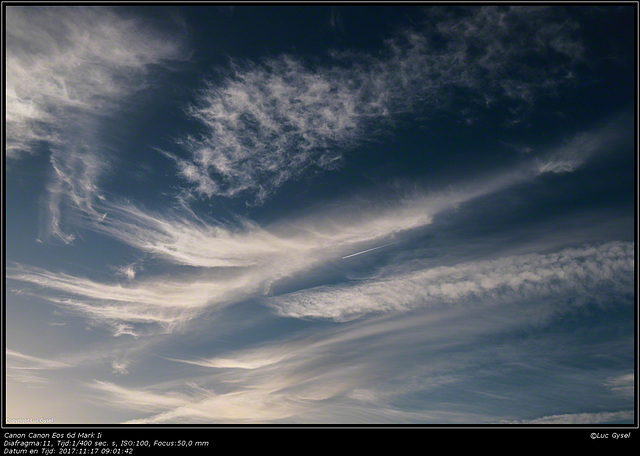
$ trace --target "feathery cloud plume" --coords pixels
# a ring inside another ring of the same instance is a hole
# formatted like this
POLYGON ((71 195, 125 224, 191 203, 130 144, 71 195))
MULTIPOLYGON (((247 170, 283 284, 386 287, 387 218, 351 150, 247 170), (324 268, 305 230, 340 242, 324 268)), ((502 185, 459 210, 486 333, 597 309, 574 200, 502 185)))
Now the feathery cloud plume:
POLYGON ((124 286, 118 283, 101 283, 89 279, 61 273, 53 273, 42 269, 19 266, 7 270, 7 278, 31 284, 48 290, 46 294, 48 300, 66 309, 77 313, 98 324, 111 326, 116 336, 126 334, 139 335, 132 325, 144 326, 151 325, 150 331, 158 327, 164 331, 174 330, 199 315, 201 311, 209 305, 225 305, 239 298, 256 292, 255 286, 248 283, 245 277, 217 277, 180 279, 156 278, 124 286))
POLYGON ((33 141, 45 141, 51 145, 64 146, 68 140, 65 134, 69 129, 81 131, 87 114, 99 117, 119 102, 122 96, 145 84, 140 77, 149 67, 165 60, 178 58, 182 51, 180 42, 169 38, 132 17, 122 15, 114 9, 101 7, 68 7, 8 6, 7 11, 7 66, 6 71, 7 157, 19 158, 20 154, 32 152, 33 141))
POLYGON ((363 243, 378 241, 408 230, 430 224, 436 215, 460 205, 549 173, 572 172, 593 157, 620 143, 633 129, 626 130, 630 120, 623 114, 600 126, 575 134, 564 143, 523 162, 515 168, 460 183, 445 190, 427 192, 421 189, 388 191, 384 198, 364 195, 344 199, 337 206, 316 208, 312 214, 293 219, 281 220, 266 227, 261 227, 247 219, 237 218, 230 224, 200 217, 186 207, 177 211, 161 213, 150 212, 129 202, 100 201, 95 204, 96 212, 108 214, 98 220, 92 217, 77 222, 90 229, 113 237, 131 246, 174 263, 200 267, 245 267, 264 264, 280 257, 293 257, 335 254, 363 243))
MULTIPOLYGON (((537 350, 526 342, 495 346, 477 343, 478 338, 486 342, 487 336, 512 334, 515 328, 536 326, 545 322, 531 320, 532 314, 556 315, 572 311, 561 302, 545 309, 544 300, 535 299, 531 301, 532 313, 507 303, 494 303, 477 308, 462 305, 425 309, 360 320, 282 338, 239 350, 226 351, 218 346, 219 353, 213 357, 189 359, 164 358, 183 364, 184 377, 171 382, 143 387, 94 387, 100 396, 119 407, 126 407, 150 415, 127 422, 133 424, 170 423, 394 423, 498 423, 505 412, 488 407, 483 414, 473 413, 473 406, 465 407, 459 404, 453 410, 450 403, 452 391, 469 392, 469 378, 476 380, 488 371, 502 378, 502 369, 521 369, 531 375, 532 371, 540 371, 553 361, 553 352, 529 358, 529 350, 537 350), (428 406, 421 410, 404 410, 405 399, 419 395, 428 406), (146 399, 140 403, 126 399, 136 395, 146 399), (156 397, 155 407, 146 402, 156 397)), ((499 395, 502 388, 507 388, 504 398, 522 389, 521 379, 504 380, 501 385, 484 386, 482 393, 499 395)), ((580 404, 583 396, 578 394, 573 398, 580 404)))
MULTIPOLYGON (((167 279, 163 277, 135 281, 135 271, 129 268, 115 271, 129 278, 130 285, 100 283, 83 278, 26 267, 10 268, 6 278, 42 286, 41 294, 61 306, 113 327, 114 334, 139 334, 129 325, 124 333, 121 324, 150 324, 168 330, 179 328, 209 307, 225 306, 239 300, 266 294, 277 281, 303 273, 328 262, 376 247, 380 241, 389 240, 410 230, 426 226, 442 212, 470 203, 475 199, 536 178, 551 171, 539 165, 538 159, 532 159, 516 168, 481 179, 465 182, 441 191, 427 193, 421 190, 400 191, 383 199, 355 197, 330 207, 318 208, 303 216, 278 221, 267 227, 262 227, 248 220, 238 219, 235 226, 200 217, 185 208, 177 212, 151 213, 127 202, 96 201, 94 210, 107 215, 97 220, 86 212, 75 223, 110 237, 173 264, 198 268, 198 272, 167 279)), ((348 287, 310 291, 283 297, 277 309, 285 315, 343 319, 381 310, 385 307, 398 310, 415 306, 415 302, 390 302, 383 300, 376 305, 366 288, 354 289, 348 287), (336 303, 348 295, 351 311, 336 303)), ((585 161, 623 133, 604 130, 609 141, 599 141, 598 129, 589 135, 599 147, 593 146, 583 157, 572 147, 573 157, 585 161)), ((494 293, 508 284, 502 282, 488 288, 464 290, 453 283, 448 286, 459 293, 494 293)), ((423 290, 422 299, 451 299, 443 289, 431 285, 423 290)), ((372 284, 372 290, 386 286, 404 286, 416 281, 407 276, 400 276, 383 286, 372 284)), ((523 279, 527 277, 526 263, 515 267, 522 267, 523 279)), ((470 264, 465 270, 471 277, 474 272, 470 264)), ((430 283, 430 271, 424 278, 430 283)), ((481 278, 489 272, 479 271, 481 278)), ((550 156, 559 155, 556 150, 550 156)))
POLYGON ((7 359, 6 370, 7 378, 36 386, 45 383, 49 383, 44 375, 44 371, 48 371, 54 369, 59 369, 71 367, 71 365, 66 362, 53 359, 49 359, 27 355, 11 349, 6 349, 5 352, 7 359))
POLYGON ((422 30, 405 31, 387 42, 386 48, 377 55, 334 52, 332 65, 312 65, 287 54, 260 63, 236 63, 232 73, 221 81, 207 83, 190 114, 204 126, 206 133, 199 137, 190 136, 181 141, 189 157, 168 153, 177 163, 180 175, 201 195, 235 197, 246 194, 259 204, 285 182, 299 177, 309 169, 331 169, 338 165, 344 151, 375 137, 400 113, 437 107, 456 90, 466 91, 483 103, 490 97, 531 101, 538 89, 550 90, 563 83, 567 70, 582 56, 582 46, 573 36, 574 28, 570 20, 554 18, 550 10, 524 7, 476 7, 469 9, 459 8, 452 12, 434 11, 439 20, 435 26, 426 19, 422 30), (555 61, 553 75, 534 67, 527 59, 532 56, 555 61))
POLYGON ((61 207, 65 204, 98 217, 92 207, 96 198, 101 198, 97 182, 111 163, 110 156, 102 151, 97 135, 103 121, 114 113, 125 97, 145 87, 150 69, 165 62, 183 58, 184 46, 182 37, 170 37, 137 19, 123 14, 116 9, 101 7, 63 7, 9 6, 6 10, 7 17, 6 64, 6 146, 8 159, 16 160, 28 153, 34 153, 42 143, 48 147, 53 174, 48 189, 46 236, 52 235, 68 244, 76 237, 63 229, 61 207))
POLYGON ((534 254, 461 264, 449 267, 438 267, 398 273, 389 272, 376 279, 338 286, 325 286, 288 294, 270 299, 270 304, 280 315, 298 318, 322 318, 340 321, 347 321, 369 314, 406 311, 417 308, 472 303, 519 301, 551 296, 557 299, 561 296, 570 295, 572 299, 598 296, 598 286, 612 287, 619 291, 629 290, 632 283, 634 267, 633 258, 634 248, 632 243, 611 242, 600 246, 565 249, 555 253, 543 254, 534 254))

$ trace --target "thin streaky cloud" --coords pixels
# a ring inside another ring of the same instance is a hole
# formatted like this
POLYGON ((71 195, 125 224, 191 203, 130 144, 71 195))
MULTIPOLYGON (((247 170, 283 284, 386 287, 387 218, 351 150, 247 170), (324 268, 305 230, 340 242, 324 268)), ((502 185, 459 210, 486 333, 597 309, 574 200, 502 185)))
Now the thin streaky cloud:
POLYGON ((257 358, 242 359, 222 358, 216 358, 197 360, 184 360, 172 358, 165 358, 169 360, 182 363, 191 364, 204 367, 226 369, 250 369, 248 370, 257 369, 278 362, 285 357, 283 355, 280 357, 263 359, 257 358))
POLYGON ((150 391, 136 390, 131 390, 121 387, 109 382, 99 381, 94 381, 93 387, 106 393, 109 393, 115 404, 136 409, 152 410, 162 409, 168 407, 179 407, 188 403, 188 399, 177 395, 163 395, 154 393, 150 391))
POLYGON ((19 158, 21 153, 31 153, 33 141, 44 141, 53 145, 63 145, 67 143, 66 133, 70 119, 81 129, 85 124, 74 113, 99 117, 119 98, 136 88, 141 88, 145 82, 140 77, 150 65, 158 64, 165 60, 180 58, 185 49, 180 41, 163 35, 132 17, 121 16, 115 9, 100 7, 66 7, 8 6, 7 11, 7 97, 6 102, 7 124, 7 157, 19 158))
POLYGON ((598 289, 600 285, 622 290, 627 289, 633 278, 633 243, 611 243, 600 246, 566 249, 554 253, 525 255, 482 262, 466 263, 454 266, 421 269, 395 274, 391 271, 372 280, 343 285, 321 287, 270 298, 269 303, 279 315, 297 318, 321 318, 339 321, 347 321, 371 314, 394 312, 403 312, 422 307, 434 307, 469 301, 476 303, 492 303, 570 294, 575 297, 586 296, 598 297, 598 289))
MULTIPOLYGON (((413 394, 429 392, 425 397, 436 398, 449 387, 458 387, 469 392, 465 384, 470 373, 485 365, 485 358, 498 357, 507 367, 519 364, 542 370, 547 368, 545 356, 539 355, 530 360, 520 347, 512 345, 487 353, 487 347, 476 343, 489 335, 508 334, 520 326, 531 327, 542 323, 532 321, 531 314, 509 305, 497 305, 492 308, 472 309, 456 306, 413 314, 364 320, 278 340, 233 352, 222 352, 219 356, 207 359, 167 359, 197 367, 195 371, 184 370, 186 377, 168 383, 96 391, 112 404, 124 403, 126 397, 139 393, 144 396, 151 391, 158 396, 158 413, 126 422, 130 424, 190 423, 256 423, 309 422, 381 423, 398 422, 435 423, 497 423, 503 416, 483 415, 458 406, 457 413, 439 403, 413 415, 401 410, 402 398, 413 394), (173 407, 164 401, 179 396, 187 403, 173 407), (417 362, 423 351, 430 354, 428 362, 417 362)), ((148 413, 148 406, 132 401, 125 406, 148 413)), ((550 314, 572 310, 559 303, 555 308, 545 310, 550 314)), ((538 304, 537 312, 543 310, 545 304, 538 304)))
POLYGON ((615 377, 612 377, 606 380, 605 385, 606 386, 618 394, 628 397, 634 397, 635 389, 635 377, 634 373, 627 374, 615 377))
POLYGON ((634 419, 634 414, 633 410, 623 410, 625 411, 609 412, 579 413, 573 414, 552 415, 530 420, 513 421, 509 424, 535 424, 558 425, 577 425, 600 424, 630 422, 634 419))
MULTIPOLYGON (((118 275, 124 274, 130 285, 102 283, 84 278, 25 266, 9 268, 7 278, 39 286, 41 291, 33 291, 58 305, 85 316, 95 323, 101 322, 114 329, 114 334, 123 335, 118 324, 126 323, 159 325, 163 332, 178 329, 206 309, 229 305, 246 298, 268 294, 273 284, 345 256, 356 248, 366 247, 368 243, 389 239, 413 229, 429 225, 438 214, 465 204, 473 204, 474 199, 508 189, 515 185, 531 181, 551 171, 540 166, 538 157, 526 162, 521 166, 492 176, 463 183, 440 192, 426 193, 419 189, 388 196, 385 201, 367 202, 361 198, 355 198, 328 209, 317 208, 308 215, 278 222, 269 227, 262 227, 247 219, 238 219, 235 227, 199 217, 187 209, 161 214, 153 214, 127 202, 97 201, 95 210, 107 214, 100 222, 90 215, 77 219, 76 224, 110 236, 145 253, 166 260, 170 263, 210 270, 177 278, 151 277, 136 281, 136 274, 132 267, 115 270, 118 275)), ((584 162, 602 149, 607 141, 599 141, 582 156, 571 146, 572 158, 584 162)), ((367 312, 362 295, 354 295, 350 306, 354 312, 367 312)), ((295 316, 298 312, 288 297, 278 311, 295 316)), ((603 128, 609 141, 616 140, 622 133, 608 125, 603 128)), ((329 305, 326 312, 337 312, 335 319, 348 318, 340 310, 329 305)), ((591 138, 600 138, 600 128, 589 132, 591 138)), ((315 293, 310 292, 297 297, 305 301, 315 293)), ((324 313, 319 307, 311 306, 308 311, 324 313)), ((548 156, 557 157, 560 153, 554 149, 548 156)), ((564 173, 578 169, 576 165, 564 173)))
POLYGON ((359 243, 373 242, 411 229, 430 224, 437 214, 473 200, 537 178, 548 173, 571 173, 593 157, 603 153, 625 137, 628 117, 620 115, 602 125, 573 136, 565 142, 524 162, 518 167, 458 184, 446 190, 427 192, 418 188, 404 192, 390 193, 383 201, 377 196, 362 195, 354 198, 343 198, 336 209, 315 208, 314 214, 281 221, 262 227, 247 219, 238 218, 234 221, 225 223, 200 217, 188 209, 162 213, 154 213, 125 201, 100 201, 95 204, 97 212, 107 214, 99 220, 89 217, 77 222, 90 229, 113 237, 135 248, 175 263, 200 267, 249 267, 284 256, 314 255, 321 252, 346 250, 359 243))
POLYGON ((93 208, 95 200, 103 197, 99 189, 100 179, 111 167, 112 157, 103 148, 98 138, 102 122, 116 113, 123 99, 146 87, 146 77, 152 67, 185 58, 184 40, 176 35, 171 37, 130 17, 121 14, 115 9, 100 7, 26 7, 8 6, 7 11, 6 149, 8 160, 17 160, 44 145, 50 154, 51 180, 47 187, 48 197, 44 206, 46 221, 39 239, 52 237, 69 245, 76 236, 64 228, 62 210, 67 206, 100 218, 93 208))
POLYGON ((69 367, 69 364, 61 361, 27 355, 10 349, 6 349, 5 353, 9 358, 12 369, 40 370, 41 369, 55 369, 69 367))
POLYGON ((56 423, 143 425, 401 425, 588 426, 632 423, 635 393, 634 354, 635 251, 633 214, 634 88, 634 7, 628 6, 494 5, 277 8, 248 6, 233 9, 169 5, 156 7, 6 6, 6 304, 6 418, 55 417, 56 423))
POLYGON ((5 349, 6 359, 6 379, 13 380, 34 387, 38 387, 51 383, 46 374, 53 370, 63 369, 72 367, 70 363, 55 359, 50 359, 28 355, 7 348, 5 349))

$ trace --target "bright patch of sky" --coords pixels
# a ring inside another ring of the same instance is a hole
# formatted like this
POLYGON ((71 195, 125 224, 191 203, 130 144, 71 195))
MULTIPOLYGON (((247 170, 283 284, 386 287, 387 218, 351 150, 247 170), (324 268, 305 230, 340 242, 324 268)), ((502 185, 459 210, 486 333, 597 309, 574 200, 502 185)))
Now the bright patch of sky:
POLYGON ((565 425, 633 422, 635 395, 634 335, 635 279, 634 6, 439 6, 418 4, 409 6, 65 6, 3 6, 5 14, 6 419, 49 417, 59 424, 222 424, 565 425))

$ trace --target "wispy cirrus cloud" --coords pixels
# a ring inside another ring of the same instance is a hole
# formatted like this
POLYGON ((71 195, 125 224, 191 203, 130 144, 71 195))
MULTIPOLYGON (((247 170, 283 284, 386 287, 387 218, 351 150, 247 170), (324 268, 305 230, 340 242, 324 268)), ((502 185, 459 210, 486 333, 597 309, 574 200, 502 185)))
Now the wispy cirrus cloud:
POLYGON ((6 372, 8 378, 21 382, 37 386, 49 382, 42 373, 50 370, 72 367, 69 363, 59 360, 42 358, 24 354, 14 350, 6 349, 5 353, 7 357, 6 372))
POLYGON ((76 238, 62 228, 62 208, 65 204, 99 218, 92 206, 96 199, 102 198, 98 188, 99 179, 109 168, 112 162, 111 152, 105 152, 98 137, 102 123, 116 112, 126 97, 147 86, 149 73, 153 67, 185 56, 184 39, 178 35, 171 36, 117 9, 101 7, 63 7, 9 6, 7 10, 6 69, 6 146, 8 159, 17 160, 44 145, 50 153, 50 163, 53 171, 45 207, 48 219, 42 237, 52 235, 68 244, 76 238))
POLYGON ((574 300, 583 297, 597 297, 599 284, 627 291, 633 280, 634 265, 633 261, 634 247, 632 243, 615 243, 567 249, 555 253, 526 255, 462 264, 454 266, 419 269, 397 273, 389 271, 374 279, 350 284, 320 287, 271 298, 269 303, 280 315, 298 318, 321 318, 343 321, 359 318, 365 315, 392 312, 403 312, 422 307, 432 307, 469 302, 477 304, 529 300, 542 297, 571 295, 574 300))
MULTIPOLYGON (((101 382, 89 385, 96 394, 115 407, 133 410, 145 415, 127 422, 132 424, 189 423, 396 423, 476 423, 494 424, 506 421, 505 403, 513 404, 511 414, 525 406, 536 410, 541 401, 555 403, 544 387, 538 390, 535 381, 551 382, 567 402, 582 405, 585 391, 594 388, 605 393, 600 380, 583 375, 583 371, 571 366, 558 367, 556 357, 564 358, 577 348, 568 334, 555 341, 533 341, 512 336, 518 329, 545 327, 545 322, 531 315, 571 313, 572 309, 562 303, 554 303, 550 309, 540 297, 531 301, 531 312, 505 302, 480 307, 453 305, 388 315, 324 327, 237 350, 228 350, 224 347, 211 348, 218 353, 210 357, 163 358, 181 364, 182 377, 172 381, 141 386, 124 386, 101 382), (483 343, 497 335, 504 343, 496 345, 483 343), (420 406, 405 408, 413 400, 419 400, 420 406)), ((620 421, 628 418, 627 413, 584 417, 582 419, 620 421)), ((557 424, 571 424, 578 416, 555 417, 557 424)), ((595 345, 590 348, 595 353, 605 353, 612 347, 595 345)))
POLYGON ((468 91, 467 98, 485 105, 490 99, 501 98, 531 102, 535 94, 542 89, 549 91, 566 81, 572 67, 583 55, 582 45, 573 35, 575 28, 569 19, 556 20, 548 9, 541 8, 513 7, 457 8, 442 16, 441 10, 434 13, 438 18, 437 26, 430 24, 427 13, 423 29, 405 31, 387 42, 386 48, 378 54, 333 53, 333 65, 313 65, 288 54, 258 63, 239 63, 219 82, 209 82, 202 90, 197 102, 189 113, 205 127, 205 133, 200 136, 189 136, 180 141, 189 156, 168 153, 177 163, 180 174, 199 195, 235 197, 247 194, 251 201, 262 202, 286 181, 299 178, 310 169, 330 169, 338 165, 345 151, 378 136, 398 114, 439 107, 457 90, 468 91), (555 59, 554 71, 550 74, 531 65, 526 58, 555 59))
POLYGON ((99 282, 86 278, 60 273, 54 273, 36 268, 18 266, 7 270, 7 278, 23 282, 45 289, 48 300, 61 307, 83 316, 96 324, 112 327, 116 336, 128 334, 136 336, 141 329, 147 326, 165 331, 174 330, 194 318, 208 306, 224 305, 249 293, 255 293, 255 289, 244 277, 234 278, 223 277, 215 278, 155 278, 126 285, 99 282), (132 325, 138 325, 135 329, 132 325))
POLYGON ((94 382, 93 388, 109 399, 115 405, 142 412, 157 411, 158 413, 147 418, 129 420, 123 424, 190 423, 198 423, 223 422, 239 423, 244 422, 253 423, 266 422, 285 418, 291 416, 297 408, 293 402, 287 400, 280 402, 277 398, 266 395, 259 391, 247 391, 236 394, 222 394, 195 392, 177 394, 165 391, 157 393, 146 389, 127 388, 106 382, 94 382))
POLYGON ((612 390, 621 395, 628 397, 634 397, 635 389, 635 375, 632 373, 623 375, 620 376, 612 377, 606 380, 605 385, 612 390))
POLYGON ((604 152, 614 150, 626 141, 630 149, 631 145, 632 116, 628 113, 621 113, 592 129, 580 132, 567 139, 561 144, 557 145, 543 155, 536 158, 533 167, 540 174, 553 173, 557 174, 573 172, 590 160, 604 152))
POLYGON ((600 424, 632 422, 634 418, 634 414, 633 410, 622 410, 624 411, 608 412, 580 413, 570 414, 552 415, 530 420, 525 420, 508 422, 508 424, 536 424, 559 425, 577 425, 600 424))
POLYGON ((187 397, 179 395, 168 395, 156 394, 150 391, 132 390, 118 386, 112 383, 100 381, 95 381, 94 387, 107 393, 113 398, 116 404, 127 407, 152 411, 157 410, 161 410, 168 407, 179 407, 188 403, 187 397))
MULTIPOLYGON (((37 293, 59 305, 113 328, 115 335, 138 334, 136 325, 152 325, 165 331, 178 328, 207 309, 228 305, 239 300, 268 294, 273 284, 283 279, 297 276, 332 261, 346 260, 355 254, 398 242, 398 237, 411 230, 427 226, 439 215, 480 198, 558 171, 541 165, 542 161, 563 160, 569 150, 573 166, 562 172, 571 172, 624 134, 609 125, 580 134, 563 146, 525 162, 517 167, 440 190, 428 192, 418 188, 388 192, 380 199, 377 194, 352 198, 330 206, 315 208, 305 215, 279 220, 266 227, 242 218, 224 223, 197 215, 186 207, 175 211, 152 212, 125 201, 98 200, 92 208, 103 214, 98 220, 86 211, 74 220, 77 225, 109 236, 143 253, 162 260, 170 265, 187 266, 196 269, 174 277, 139 277, 138 272, 144 269, 141 263, 117 269, 116 274, 127 279, 128 284, 103 283, 76 276, 22 266, 10 268, 6 277, 40 287, 37 293), (585 135, 591 139, 585 152, 573 144, 585 135)), ((416 305, 412 300, 427 299, 453 299, 443 288, 425 287, 420 296, 404 295, 408 301, 371 303, 376 289, 396 285, 400 287, 413 283, 412 289, 422 287, 419 277, 402 276, 390 278, 387 284, 308 291, 283 297, 276 307, 283 315, 347 319, 386 308, 398 310, 416 305), (343 298, 350 303, 350 310, 337 305, 343 298)), ((462 270, 440 270, 441 278, 452 281, 450 288, 465 296, 496 293, 508 285, 507 280, 490 274, 489 269, 515 267, 520 276, 508 272, 509 279, 527 281, 530 274, 548 274, 543 265, 531 264, 515 259, 513 264, 481 265, 461 265, 462 270), (458 286, 449 274, 468 274, 473 289, 458 286), (493 284, 487 288, 477 282, 489 280, 493 284)), ((422 278, 431 284, 437 271, 430 271, 422 278)), ((612 244, 603 254, 610 254, 616 250, 612 244)), ((626 245, 616 247, 626 253, 626 245)))
POLYGON ((630 116, 622 114, 602 124, 568 137, 563 143, 552 147, 512 168, 451 185, 446 189, 426 191, 418 185, 406 189, 390 188, 381 199, 379 192, 344 198, 337 204, 315 208, 309 214, 277 221, 267 226, 261 226, 247 219, 237 217, 226 223, 199 216, 185 206, 173 211, 151 212, 128 201, 99 201, 95 207, 103 216, 97 221, 93 216, 77 222, 89 229, 108 235, 137 249, 174 263, 199 267, 246 267, 263 264, 279 257, 313 256, 320 253, 334 255, 348 251, 361 243, 379 241, 405 231, 430 224, 435 216, 445 211, 487 195, 505 190, 525 182, 530 182, 543 175, 573 172, 596 156, 605 152, 630 137, 630 116))
POLYGON ((12 361, 12 368, 17 369, 33 370, 46 369, 54 369, 66 367, 70 365, 61 361, 53 360, 24 354, 8 348, 5 353, 12 361))
POLYGON ((165 60, 180 58, 184 50, 181 40, 172 39, 138 20, 123 14, 116 9, 100 7, 66 7, 8 6, 7 11, 7 63, 6 80, 7 154, 8 158, 19 158, 20 154, 32 152, 34 140, 60 146, 67 144, 69 128, 79 132, 86 124, 83 120, 89 114, 95 119, 117 106, 123 96, 146 85, 142 76, 152 66, 165 60))
POLYGON ((618 112, 629 99, 629 66, 608 56, 631 50, 632 9, 529 6, 392 7, 360 15, 356 9, 319 8, 325 22, 295 8, 285 15, 301 20, 295 31, 266 26, 257 34, 240 25, 262 21, 265 10, 244 9, 229 20, 194 8, 7 7, 7 161, 19 171, 12 176, 10 261, 6 270, 13 349, 6 352, 10 416, 54 416, 66 422, 249 424, 557 424, 630 423, 633 419, 633 333, 634 254, 629 177, 634 125, 632 112, 598 125, 598 112, 618 112), (45 218, 41 236, 75 246, 31 245, 29 201, 39 193, 45 218), (300 186, 285 184, 336 169, 357 152, 364 154, 327 182, 288 199, 300 186), (198 58, 170 79, 165 71, 184 58, 186 36, 198 58), (303 42, 314 34, 330 32, 325 39, 345 46, 312 56, 324 41, 303 42), (214 65, 221 71, 194 92, 191 83, 214 65), (371 27, 402 24, 403 28, 384 36, 371 27), (220 49, 234 54, 231 64, 221 68, 220 49), (255 207, 281 191, 273 206, 255 207), (269 58, 244 60, 267 48, 269 58), (530 114, 532 122, 505 131, 530 114), (145 142, 158 131, 161 145, 145 142), (179 105, 188 110, 177 113, 162 108, 179 105), (477 118, 484 124, 459 130, 477 118), (183 205, 161 206, 168 198, 183 205), (176 130, 184 132, 167 147, 176 130))
MULTIPOLYGON (((336 362, 327 354, 345 341, 358 341, 362 334, 348 332, 327 338, 315 337, 301 340, 289 341, 228 354, 224 357, 197 360, 175 359, 170 360, 194 366, 200 371, 174 382, 140 388, 132 388, 97 382, 90 386, 102 397, 106 397, 114 406, 124 407, 145 413, 157 412, 144 418, 128 421, 127 424, 135 424, 195 422, 212 423, 255 423, 282 422, 290 419, 295 420, 302 416, 314 420, 309 414, 311 410, 322 413, 327 401, 331 403, 356 387, 365 376, 367 371, 361 360, 350 365, 345 362, 336 362)), ((348 399, 347 408, 354 406, 348 399)))

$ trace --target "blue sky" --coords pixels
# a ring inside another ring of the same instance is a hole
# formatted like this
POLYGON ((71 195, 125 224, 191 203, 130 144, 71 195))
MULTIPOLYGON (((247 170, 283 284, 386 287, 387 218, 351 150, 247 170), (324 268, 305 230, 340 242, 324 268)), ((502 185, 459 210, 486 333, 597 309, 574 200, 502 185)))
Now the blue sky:
POLYGON ((281 424, 497 425, 634 423, 635 84, 634 6, 394 6, 218 5, 150 6, 39 7, 5 5, 6 421, 30 419, 57 424, 281 424))

